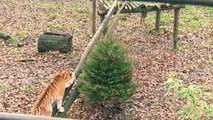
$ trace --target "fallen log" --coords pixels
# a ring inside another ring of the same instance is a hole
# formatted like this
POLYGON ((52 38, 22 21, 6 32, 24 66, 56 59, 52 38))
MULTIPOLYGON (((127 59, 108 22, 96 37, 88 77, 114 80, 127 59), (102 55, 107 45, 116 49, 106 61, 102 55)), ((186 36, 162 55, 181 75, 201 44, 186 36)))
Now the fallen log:
POLYGON ((0 33, 0 38, 6 41, 7 39, 8 41, 11 37, 8 35, 4 33, 0 33))
POLYGON ((60 34, 47 32, 43 34, 42 34, 39 39, 38 46, 38 52, 52 51, 58 51, 66 53, 70 51, 72 46, 72 39, 73 37, 69 35, 60 34))

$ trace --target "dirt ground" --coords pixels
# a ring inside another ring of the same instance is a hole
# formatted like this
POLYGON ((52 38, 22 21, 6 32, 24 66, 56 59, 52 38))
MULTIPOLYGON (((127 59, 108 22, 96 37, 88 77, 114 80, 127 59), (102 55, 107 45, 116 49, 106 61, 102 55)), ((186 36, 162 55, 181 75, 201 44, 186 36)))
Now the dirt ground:
MULTIPOLYGON (((122 109, 120 112, 113 108, 107 108, 101 105, 89 105, 85 104, 82 95, 75 101, 67 116, 70 118, 83 119, 96 119, 149 120, 174 120, 181 119, 175 113, 182 104, 175 101, 172 96, 166 95, 166 87, 164 83, 167 79, 170 72, 174 73, 177 79, 184 80, 185 84, 194 84, 201 85, 206 84, 207 89, 213 93, 213 17, 210 8, 195 7, 187 6, 187 8, 181 11, 179 40, 177 50, 172 50, 172 11, 166 11, 161 19, 162 25, 160 32, 153 32, 155 13, 149 13, 147 19, 140 23, 140 14, 124 15, 115 28, 115 33, 119 38, 120 41, 125 47, 134 59, 134 80, 138 85, 137 90, 132 99, 120 105, 122 109)), ((0 112, 18 113, 29 114, 34 101, 41 90, 47 86, 51 77, 57 72, 65 70, 71 70, 75 69, 86 46, 91 38, 91 22, 90 18, 91 12, 91 2, 83 0, 65 0, 60 4, 50 0, 41 1, 39 0, 0 0, 0 33, 7 33, 15 39, 6 43, 3 39, 0 39, 0 112), (63 33, 74 35, 72 52, 66 54, 57 52, 38 53, 37 49, 38 39, 41 34, 45 31, 63 33), (21 62, 21 60, 32 58, 34 61, 21 62)))

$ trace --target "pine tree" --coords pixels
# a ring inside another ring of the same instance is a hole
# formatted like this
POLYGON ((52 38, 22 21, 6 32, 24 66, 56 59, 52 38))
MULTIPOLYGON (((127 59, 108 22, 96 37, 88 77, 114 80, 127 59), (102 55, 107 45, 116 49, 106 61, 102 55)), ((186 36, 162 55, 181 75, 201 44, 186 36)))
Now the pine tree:
POLYGON ((87 102, 108 101, 115 103, 129 98, 134 94, 135 90, 135 85, 132 81, 133 64, 132 63, 131 59, 127 56, 126 52, 123 48, 115 39, 111 37, 106 40, 104 40, 100 41, 94 48, 91 54, 84 65, 83 70, 83 72, 80 77, 80 86, 79 91, 85 95, 85 99, 87 102))

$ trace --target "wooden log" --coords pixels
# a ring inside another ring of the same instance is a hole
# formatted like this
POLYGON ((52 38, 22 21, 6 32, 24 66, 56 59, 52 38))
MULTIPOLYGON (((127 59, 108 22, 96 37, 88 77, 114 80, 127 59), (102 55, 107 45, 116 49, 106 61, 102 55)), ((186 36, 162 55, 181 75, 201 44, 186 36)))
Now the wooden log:
MULTIPOLYGON (((145 7, 141 7, 134 9, 128 10, 126 6, 124 8, 126 9, 123 9, 120 13, 124 14, 129 13, 140 13, 145 10, 148 12, 155 11, 159 9, 158 7, 149 7, 143 8, 145 7)), ((186 6, 180 5, 175 5, 173 6, 164 8, 160 8, 161 11, 170 10, 176 9, 179 8, 183 8, 186 6)), ((101 10, 98 11, 99 15, 98 13, 99 16, 103 15, 107 15, 105 14, 109 11, 108 10, 104 10, 100 11, 101 10)), ((116 14, 116 12, 115 12, 112 14, 116 14)))
POLYGON ((162 12, 158 9, 156 12, 156 18, 155 27, 155 31, 159 31, 160 25, 160 13, 162 12))
POLYGON ((72 46, 72 39, 73 37, 69 35, 67 35, 52 33, 47 32, 45 33, 44 34, 40 36, 38 44, 38 50, 39 52, 43 52, 51 50, 54 51, 58 51, 66 53, 70 51, 72 46))
POLYGON ((173 49, 177 49, 178 33, 179 21, 179 15, 180 9, 175 9, 174 12, 174 23, 173 36, 173 49))
POLYGON ((95 25, 96 21, 96 0, 92 0, 92 34, 94 35, 96 31, 96 23, 95 25))
POLYGON ((0 33, 0 38, 6 41, 7 39, 8 41, 11 37, 9 35, 2 33, 0 33))

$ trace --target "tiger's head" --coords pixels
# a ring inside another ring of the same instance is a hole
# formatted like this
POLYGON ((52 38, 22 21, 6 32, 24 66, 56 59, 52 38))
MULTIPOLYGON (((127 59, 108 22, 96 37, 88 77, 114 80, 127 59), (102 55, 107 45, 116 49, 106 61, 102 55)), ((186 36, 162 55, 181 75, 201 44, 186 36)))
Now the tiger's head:
POLYGON ((68 87, 72 84, 73 84, 73 83, 75 79, 74 74, 72 73, 67 72, 69 71, 64 71, 62 72, 61 72, 54 77, 54 81, 55 80, 65 83, 65 87, 67 88, 68 87))

